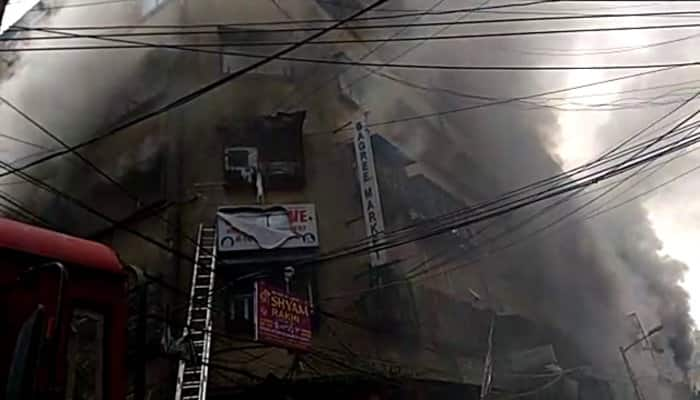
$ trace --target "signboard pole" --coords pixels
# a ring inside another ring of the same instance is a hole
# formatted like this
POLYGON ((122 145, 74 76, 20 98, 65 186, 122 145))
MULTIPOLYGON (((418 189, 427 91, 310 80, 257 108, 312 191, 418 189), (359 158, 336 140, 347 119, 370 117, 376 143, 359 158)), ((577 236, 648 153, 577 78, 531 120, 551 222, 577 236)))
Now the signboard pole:
POLYGON ((253 304, 253 312, 254 334, 254 340, 259 342, 259 323, 258 318, 259 306, 258 302, 259 292, 259 288, 258 281, 254 281, 253 304))
MULTIPOLYGON (((370 132, 366 122, 366 114, 362 120, 355 123, 354 143, 358 176, 367 236, 371 239, 372 246, 377 246, 383 242, 382 238, 384 234, 384 220, 377 178, 370 132)), ((371 287, 381 285, 381 280, 376 272, 376 268, 386 263, 386 254, 385 250, 370 252, 370 283, 371 287)))

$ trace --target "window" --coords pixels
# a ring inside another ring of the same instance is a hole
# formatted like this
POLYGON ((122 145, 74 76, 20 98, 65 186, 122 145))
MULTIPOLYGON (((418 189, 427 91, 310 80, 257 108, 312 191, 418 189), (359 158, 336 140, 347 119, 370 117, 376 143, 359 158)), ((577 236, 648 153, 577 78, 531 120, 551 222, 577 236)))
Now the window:
POLYGON ((75 309, 70 323, 67 354, 68 360, 68 375, 66 387, 66 400, 103 400, 102 378, 103 374, 103 353, 104 319, 102 315, 87 311, 75 309))
POLYGON ((226 176, 231 182, 246 183, 251 184, 255 182, 256 175, 258 168, 258 149, 251 147, 229 147, 224 150, 224 165, 226 176))
POLYGON ((234 292, 229 293, 227 305, 227 327, 230 332, 238 334, 248 334, 252 336, 254 333, 254 323, 253 294, 252 289, 233 293, 234 292))
POLYGON ((224 146, 224 169, 229 184, 241 186, 256 184, 256 174, 260 174, 262 178, 261 184, 265 190, 294 189, 300 189, 305 183, 305 169, 303 147, 303 126, 305 119, 305 111, 294 113, 281 113, 271 116, 261 116, 242 124, 239 128, 226 132, 224 146))
MULTIPOLYGON (((240 334, 253 336, 255 331, 254 286, 254 280, 247 280, 245 281, 237 281, 235 285, 230 285, 226 292, 225 308, 226 314, 226 328, 231 334, 238 335, 240 334)), ((292 277, 288 289, 290 293, 302 299, 308 300, 312 307, 314 306, 314 299, 313 284, 309 275, 305 273, 301 273, 292 277)), ((278 288, 286 288, 281 265, 278 270, 270 275, 266 275, 262 280, 278 288)), ((317 321, 316 316, 312 315, 312 323, 316 326, 317 321)))

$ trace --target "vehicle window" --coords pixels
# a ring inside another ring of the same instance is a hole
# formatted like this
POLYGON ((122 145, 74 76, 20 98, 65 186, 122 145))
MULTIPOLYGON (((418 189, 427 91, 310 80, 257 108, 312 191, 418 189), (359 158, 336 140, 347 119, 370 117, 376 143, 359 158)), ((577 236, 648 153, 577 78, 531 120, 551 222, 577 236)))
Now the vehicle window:
POLYGON ((68 372, 66 390, 66 400, 102 400, 103 339, 104 319, 102 315, 82 310, 75 310, 73 314, 69 328, 69 337, 67 353, 68 361, 68 372))

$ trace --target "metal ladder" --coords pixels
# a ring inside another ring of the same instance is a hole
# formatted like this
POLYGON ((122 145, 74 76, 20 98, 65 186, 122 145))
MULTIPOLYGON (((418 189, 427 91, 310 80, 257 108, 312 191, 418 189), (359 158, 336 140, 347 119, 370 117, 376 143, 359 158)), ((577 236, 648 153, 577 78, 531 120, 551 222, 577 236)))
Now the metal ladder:
POLYGON ((197 246, 195 254, 195 264, 193 268, 190 300, 187 317, 187 328, 197 356, 195 360, 183 360, 179 362, 175 400, 205 400, 208 377, 208 368, 211 340, 212 318, 211 305, 215 279, 216 253, 216 232, 215 228, 200 225, 197 237, 197 246))

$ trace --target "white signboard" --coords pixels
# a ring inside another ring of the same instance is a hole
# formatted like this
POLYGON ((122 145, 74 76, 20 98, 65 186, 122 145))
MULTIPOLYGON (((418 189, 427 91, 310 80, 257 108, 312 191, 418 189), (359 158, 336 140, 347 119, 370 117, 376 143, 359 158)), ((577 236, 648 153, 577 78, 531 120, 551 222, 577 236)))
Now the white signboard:
POLYGON ((283 204, 285 205, 265 206, 256 205, 250 206, 222 207, 217 211, 217 229, 218 251, 225 252, 302 248, 315 248, 319 246, 319 242, 315 208, 315 204, 283 204))
MULTIPOLYGON (((383 215, 376 173, 370 132, 364 120, 355 123, 355 132, 354 143, 356 156, 356 160, 367 236, 372 238, 372 246, 381 243, 381 237, 384 232, 384 226, 383 215)), ((385 264, 386 260, 386 255, 384 250, 373 252, 370 253, 370 265, 374 267, 385 264)))

